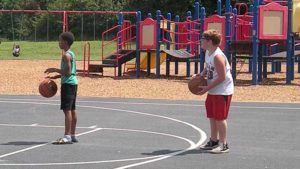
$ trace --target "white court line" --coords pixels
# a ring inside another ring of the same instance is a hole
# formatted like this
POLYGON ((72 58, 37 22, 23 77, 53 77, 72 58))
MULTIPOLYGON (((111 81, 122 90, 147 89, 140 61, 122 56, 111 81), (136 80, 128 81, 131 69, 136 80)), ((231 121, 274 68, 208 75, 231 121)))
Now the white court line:
MULTIPOLYGON (((38 127, 53 128, 63 128, 66 126, 60 126, 44 125, 34 125, 18 124, 0 124, 0 126, 15 127, 38 127)), ((77 127, 75 128, 82 129, 94 129, 96 125, 92 125, 94 126, 86 127, 77 127)))
MULTIPOLYGON (((115 104, 134 105, 149 105, 168 106, 175 106, 194 107, 203 107, 206 105, 200 104, 185 104, 175 103, 171 104, 167 103, 143 102, 144 103, 136 102, 116 102, 98 101, 83 101, 77 100, 78 104, 79 102, 86 103, 96 103, 111 104, 115 104)), ((239 106, 231 105, 231 108, 251 109, 270 109, 289 110, 300 110, 300 107, 290 107, 264 106, 239 106)), ((0 102, 13 101, 36 101, 40 102, 42 100, 34 99, 10 99, 0 98, 0 102)), ((45 100, 45 102, 57 102, 60 100, 45 100)), ((291 104, 295 105, 300 103, 286 103, 289 104, 291 104)), ((264 103, 262 102, 251 102, 254 103, 264 103)), ((274 103, 272 102, 264 102, 267 103, 274 103)), ((43 103, 47 105, 49 103, 43 103)), ((27 103, 27 102, 21 102, 23 103, 27 103)), ((28 103, 32 103, 33 102, 29 102, 28 103)), ((240 102, 243 103, 245 102, 240 102)))
POLYGON ((5 157, 9 156, 23 152, 33 149, 44 146, 50 143, 43 143, 45 144, 41 144, 37 145, 27 148, 16 151, 10 153, 4 154, 0 156, 0 159, 5 157))
POLYGON ((97 125, 94 125, 87 128, 91 128, 92 129, 97 127, 97 125))
MULTIPOLYGON (((1 164, 0 162, 0 166, 46 166, 65 165, 76 165, 93 164, 108 163, 130 161, 135 161, 146 160, 164 157, 167 156, 167 158, 170 157, 168 153, 167 155, 159 155, 147 157, 133 158, 124 159, 112 160, 92 161, 72 162, 52 163, 21 163, 11 164, 13 163, 5 164, 1 164)), ((192 141, 186 138, 179 136, 166 133, 157 132, 141 130, 128 129, 110 128, 101 128, 104 130, 126 131, 133 132, 138 132, 152 134, 161 135, 169 137, 171 137, 183 140, 189 143, 191 145, 186 149, 179 152, 181 153, 187 151, 191 149, 195 149, 193 148, 198 146, 192 141)), ((31 126, 26 126, 29 127, 33 127, 31 126)))
MULTIPOLYGON (((42 144, 41 144, 30 147, 16 151, 10 153, 4 154, 0 156, 0 160, 2 158, 16 154, 30 150, 40 147, 44 146, 50 143, 50 142, 42 144)), ((78 134, 77 135, 79 136, 87 134, 101 130, 103 128, 96 128, 96 129, 89 131, 78 134)))
MULTIPOLYGON (((161 118, 165 119, 186 125, 192 128, 198 132, 200 138, 197 143, 195 143, 192 145, 187 149, 177 152, 167 154, 157 158, 153 160, 144 161, 143 163, 136 163, 130 165, 136 166, 140 165, 157 161, 172 157, 178 154, 180 154, 196 148, 203 144, 204 142, 207 138, 206 133, 196 126, 187 122, 172 118, 165 116, 156 115, 148 113, 146 113, 135 111, 121 109, 109 108, 104 107, 88 106, 77 105, 77 107, 90 108, 94 109, 109 110, 123 112, 136 114, 149 116, 161 118)), ((33 104, 40 105, 38 104, 47 105, 58 105, 56 104, 47 103, 35 102, 28 102, 4 101, 0 101, 1 102, 12 103, 29 104, 33 104)))

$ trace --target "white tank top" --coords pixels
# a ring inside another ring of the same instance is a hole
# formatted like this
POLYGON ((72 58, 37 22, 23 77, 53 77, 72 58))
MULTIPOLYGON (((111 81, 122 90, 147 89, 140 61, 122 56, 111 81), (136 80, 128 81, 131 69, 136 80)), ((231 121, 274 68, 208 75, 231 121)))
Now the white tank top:
POLYGON ((213 52, 210 56, 208 51, 207 50, 205 56, 206 70, 207 74, 206 75, 208 82, 208 84, 213 83, 211 82, 218 78, 218 76, 217 71, 216 71, 214 62, 215 56, 220 55, 222 55, 224 58, 226 62, 225 67, 226 65, 226 77, 224 81, 218 85, 208 91, 208 94, 215 95, 232 95, 234 91, 233 79, 231 73, 231 68, 229 63, 225 55, 219 47, 213 52))

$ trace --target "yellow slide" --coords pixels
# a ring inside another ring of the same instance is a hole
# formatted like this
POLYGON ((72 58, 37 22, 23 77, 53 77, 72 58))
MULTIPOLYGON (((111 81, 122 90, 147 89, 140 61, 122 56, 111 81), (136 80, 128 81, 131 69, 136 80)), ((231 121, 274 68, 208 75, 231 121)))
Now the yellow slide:
POLYGON ((299 20, 300 12, 300 0, 293 0, 293 22, 292 20, 293 24, 293 28, 292 31, 295 32, 296 32, 300 33, 300 18, 299 20))
MULTIPOLYGON (((140 69, 145 70, 147 69, 147 52, 141 52, 140 55, 140 69)), ((151 51, 150 56, 150 69, 156 68, 156 51, 151 51)), ((133 63, 126 63, 125 68, 126 66, 127 71, 130 70, 136 69, 136 67, 135 62, 131 62, 133 63)), ((166 54, 165 52, 161 52, 160 55, 160 64, 162 64, 166 59, 166 54)))

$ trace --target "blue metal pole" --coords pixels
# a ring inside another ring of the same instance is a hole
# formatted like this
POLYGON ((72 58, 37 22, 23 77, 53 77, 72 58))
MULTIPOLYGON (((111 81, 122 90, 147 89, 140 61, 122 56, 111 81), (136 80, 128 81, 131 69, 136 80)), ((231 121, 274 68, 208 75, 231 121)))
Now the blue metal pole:
MULTIPOLYGON (((230 15, 227 14, 226 16, 225 37, 226 42, 225 47, 225 52, 224 52, 227 58, 229 63, 231 63, 231 56, 229 50, 230 39, 231 33, 231 24, 230 15)), ((230 10, 230 0, 226 0, 226 13, 228 12, 232 12, 230 10)))
MULTIPOLYGON (((177 43, 179 42, 179 38, 178 34, 175 34, 175 39, 176 45, 175 46, 175 50, 179 50, 179 47, 177 43)), ((176 59, 175 64, 175 73, 177 76, 178 72, 178 62, 176 59)), ((179 22, 179 17, 177 14, 175 17, 175 22, 179 22)), ((177 26, 175 23, 175 32, 179 32, 178 24, 177 26)))
MULTIPOLYGON (((252 73, 252 60, 253 59, 249 58, 249 62, 248 67, 249 73, 252 73)), ((253 17, 253 4, 251 4, 249 10, 250 13, 253 17)))
MULTIPOLYGON (((166 76, 169 77, 170 73, 170 58, 168 54, 167 53, 166 64, 166 76)), ((172 41, 170 32, 167 32, 166 37, 167 35, 167 40, 170 41, 170 42, 167 42, 167 44, 166 49, 169 50, 170 50, 170 43, 172 41)), ((169 22, 167 22, 167 30, 170 31, 171 29, 171 23, 169 22)), ((168 13, 167 16, 167 20, 171 20, 171 13, 168 13)))
MULTIPOLYGON (((253 11, 253 5, 250 5, 249 10, 250 13, 254 12, 253 11)), ((252 13, 252 15, 253 15, 253 14, 252 13)))
POLYGON ((287 53, 286 60, 287 64, 286 69, 286 84, 291 84, 291 83, 293 76, 293 66, 294 66, 292 58, 294 55, 293 50, 292 52, 294 43, 293 45, 292 43, 293 39, 292 26, 292 0, 288 0, 288 26, 287 43, 287 53))
MULTIPOLYGON (((249 61, 249 65, 248 63, 249 69, 248 67, 249 73, 252 73, 252 60, 250 57, 249 61)), ((253 17, 253 4, 251 4, 249 8, 249 11, 253 17)))
MULTIPOLYGON (((123 18, 123 14, 121 11, 118 15, 118 23, 119 27, 118 30, 120 32, 122 28, 123 21, 124 19, 123 18)), ((122 49, 122 33, 120 33, 118 37, 118 49, 122 49)))
POLYGON ((161 18, 160 20, 161 15, 161 11, 159 10, 157 10, 156 15, 157 26, 156 31, 156 77, 159 78, 160 76, 160 40, 161 36, 160 33, 161 35, 160 30, 160 24, 161 18))
MULTIPOLYGON (((186 76, 189 77, 190 75, 190 61, 191 60, 187 59, 186 64, 186 76)), ((192 19, 191 15, 191 11, 189 11, 187 12, 187 16, 191 21, 192 19)), ((190 45, 187 45, 187 51, 190 52, 191 52, 191 46, 194 45, 190 43, 190 45)), ((192 38, 190 32, 188 35, 188 42, 192 42, 192 38)), ((192 24, 190 22, 188 25, 188 32, 190 31, 191 33, 192 26, 191 28, 192 24)))
POLYGON ((199 19, 200 7, 199 2, 195 2, 195 16, 194 18, 195 20, 199 19))
MULTIPOLYGON (((199 2, 196 2, 195 5, 195 18, 194 18, 197 22, 200 18, 200 7, 199 2)), ((194 60, 194 73, 197 74, 198 72, 198 60, 194 60)), ((199 39, 200 41, 201 35, 199 34, 196 39, 196 43, 198 43, 199 39)), ((195 27, 196 30, 200 30, 200 25, 198 24, 196 24, 195 27)), ((198 53, 201 52, 197 49, 195 50, 199 52, 197 53, 195 53, 195 57, 199 57, 200 54, 198 53)), ((199 46, 197 45, 194 46, 197 48, 199 48, 199 46)))
POLYGON ((252 85, 257 85, 257 67, 258 49, 258 8, 259 4, 258 0, 254 0, 253 13, 253 22, 252 39, 252 46, 253 44, 252 51, 252 81, 252 85))
POLYGON ((259 0, 259 5, 262 5, 264 1, 265 0, 259 0))
POLYGON ((170 44, 171 40, 171 35, 169 31, 171 30, 171 23, 168 21, 171 20, 171 13, 168 13, 167 16, 167 20, 168 20, 167 24, 167 28, 168 32, 166 33, 166 37, 169 42, 167 42, 167 46, 166 46, 169 51, 170 49, 171 42, 170 44))
POLYGON ((235 8, 233 9, 234 19, 234 24, 233 33, 234 31, 233 38, 235 40, 237 40, 236 32, 237 30, 237 25, 238 27, 237 22, 237 9, 235 8))
MULTIPOLYGON (((233 33, 234 31, 233 38, 235 42, 237 39, 236 33, 237 29, 237 9, 235 8, 233 9, 234 17, 234 28, 232 29, 234 29, 233 33)), ((236 54, 232 54, 232 61, 231 65, 232 69, 232 74, 234 81, 236 78, 236 54)))
POLYGON ((221 6, 222 6, 222 2, 223 1, 219 0, 217 2, 217 13, 220 17, 222 15, 221 6))
MULTIPOLYGON (((201 7, 200 24, 201 22, 200 29, 201 35, 199 36, 202 36, 202 34, 204 31, 204 20, 206 16, 205 9, 204 7, 201 7)), ((204 68, 205 57, 205 53, 203 49, 201 47, 200 52, 200 72, 202 72, 204 68)))
POLYGON ((137 29, 136 34, 136 77, 139 78, 140 76, 140 30, 139 32, 140 28, 141 17, 141 13, 139 10, 136 14, 136 31, 137 29))

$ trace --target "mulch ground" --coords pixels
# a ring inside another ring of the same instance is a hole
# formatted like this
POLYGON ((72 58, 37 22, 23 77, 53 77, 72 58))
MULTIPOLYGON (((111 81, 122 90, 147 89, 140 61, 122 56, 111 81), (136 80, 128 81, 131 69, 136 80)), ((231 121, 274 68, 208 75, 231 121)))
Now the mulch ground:
MULTIPOLYGON (((135 79, 135 72, 125 72, 122 77, 114 77, 114 68, 105 68, 103 76, 100 74, 96 74, 85 76, 82 71, 83 69, 83 62, 79 61, 77 62, 79 85, 78 96, 108 97, 137 98, 183 100, 204 100, 206 96, 197 96, 190 93, 187 87, 188 78, 185 77, 186 71, 185 64, 179 64, 179 74, 174 76, 174 65, 171 65, 171 76, 167 78, 165 75, 165 64, 161 64, 161 72, 162 76, 158 79, 155 74, 155 69, 151 69, 151 75, 148 77, 145 72, 141 72, 141 79, 135 79)), ((251 85, 252 75, 248 71, 248 64, 238 65, 238 72, 237 79, 235 82, 235 91, 233 101, 241 101, 246 102, 250 101, 265 102, 291 102, 300 103, 300 73, 295 73, 295 77, 291 84, 287 85, 285 79, 285 65, 283 65, 281 73, 272 74, 268 72, 268 78, 259 83, 259 85, 251 85)), ((0 95, 39 95, 38 88, 40 82, 45 77, 44 70, 50 67, 55 67, 59 68, 60 61, 56 60, 47 61, 43 60, 0 60, 0 95)), ((61 83, 58 78, 55 83, 61 83)), ((298 70, 297 64, 294 71, 298 70)))

